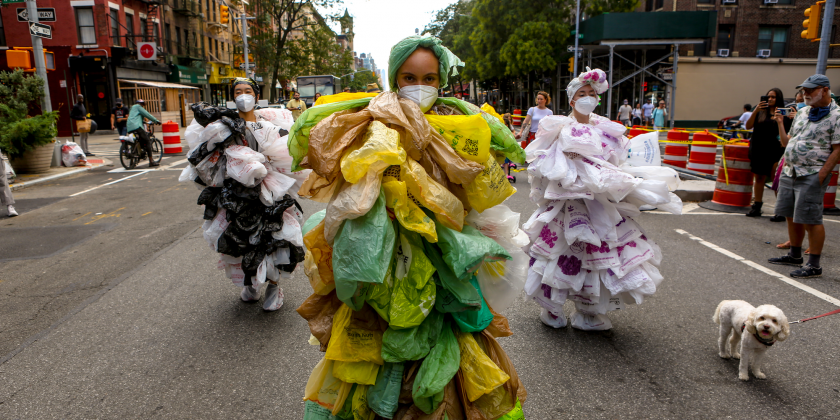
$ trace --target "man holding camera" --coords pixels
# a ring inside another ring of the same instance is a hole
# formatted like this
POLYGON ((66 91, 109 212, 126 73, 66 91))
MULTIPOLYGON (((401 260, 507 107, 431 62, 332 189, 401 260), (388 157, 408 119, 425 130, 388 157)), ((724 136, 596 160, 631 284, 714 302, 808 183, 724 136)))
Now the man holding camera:
POLYGON ((768 259, 770 263, 802 267, 791 272, 791 277, 800 278, 818 277, 822 275, 820 258, 825 239, 825 230, 823 224, 823 199, 831 176, 831 172, 840 157, 840 107, 832 101, 829 80, 825 75, 816 74, 806 79, 797 89, 802 89, 806 105, 795 117, 789 134, 785 130, 783 124, 784 117, 778 107, 773 118, 778 124, 781 144, 786 148, 784 153, 785 163, 780 181, 775 214, 786 217, 791 247, 788 255, 768 259), (808 263, 803 266, 802 246, 806 230, 809 238, 810 253, 808 263))

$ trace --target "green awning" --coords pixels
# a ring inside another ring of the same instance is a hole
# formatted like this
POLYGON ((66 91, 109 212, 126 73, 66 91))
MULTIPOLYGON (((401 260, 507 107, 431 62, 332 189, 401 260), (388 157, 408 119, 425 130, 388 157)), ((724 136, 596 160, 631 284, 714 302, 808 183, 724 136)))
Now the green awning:
POLYGON ((612 13, 602 14, 580 23, 580 32, 583 36, 579 43, 586 45, 597 44, 605 40, 615 41, 620 40, 662 40, 714 38, 717 20, 717 11, 682 11, 680 12, 650 12, 612 13))
POLYGON ((208 84, 208 77, 204 69, 205 68, 197 68, 178 65, 175 65, 169 77, 169 81, 174 83, 197 84, 208 84))

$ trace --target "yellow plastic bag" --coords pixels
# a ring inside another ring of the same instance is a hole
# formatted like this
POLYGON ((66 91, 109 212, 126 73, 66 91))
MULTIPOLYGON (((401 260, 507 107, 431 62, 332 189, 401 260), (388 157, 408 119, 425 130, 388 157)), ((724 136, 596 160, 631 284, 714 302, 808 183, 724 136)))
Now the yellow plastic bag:
POLYGON ((345 362, 335 361, 332 373, 335 378, 347 383, 354 383, 362 385, 372 385, 375 383, 380 366, 371 362, 345 362))
POLYGON ((368 386, 362 385, 358 385, 352 397, 352 406, 353 420, 373 420, 376 414, 368 405, 367 396, 368 386))
POLYGON ((498 114, 494 108, 490 105, 487 103, 485 103, 479 108, 483 111, 498 119, 502 124, 504 124, 504 120, 502 116, 498 114))
POLYGON ((487 123, 481 115, 451 115, 447 116, 433 115, 424 115, 430 124, 450 145, 459 155, 466 159, 480 163, 486 161, 490 149, 491 137, 491 132, 487 123))
POLYGON ((332 332, 325 356, 328 360, 348 362, 372 362, 380 366, 384 363, 381 354, 383 332, 378 323, 379 319, 374 311, 368 307, 363 307, 359 312, 355 312, 345 304, 339 308, 333 318, 332 332))
MULTIPOLYGON (((404 164, 400 166, 400 180, 405 182, 408 191, 420 205, 432 211, 436 216, 437 220, 445 226, 457 231, 462 231, 464 220, 464 210, 463 203, 454 195, 443 186, 430 177, 422 166, 412 159, 408 158, 404 164)), ((386 175, 390 174, 386 171, 386 175)))
POLYGON ((461 357, 460 362, 460 368, 463 373, 464 381, 464 387, 470 402, 474 402, 483 395, 489 393, 509 380, 510 376, 497 366, 484 352, 479 346, 472 334, 457 331, 456 334, 459 345, 460 353, 461 357))
POLYGON ((346 92, 342 92, 337 94, 321 96, 313 105, 314 106, 338 102, 351 100, 365 98, 371 98, 377 95, 379 93, 370 93, 360 92, 354 93, 346 92))
POLYGON ((501 167, 497 162, 493 153, 490 153, 484 164, 485 169, 477 176, 473 182, 464 186, 470 204, 476 211, 480 213, 487 209, 502 203, 507 198, 515 193, 516 189, 509 183, 505 174, 501 167))
POLYGON ((355 183, 362 179, 370 170, 381 172, 391 165, 399 165, 406 160, 406 153, 400 144, 399 133, 395 130, 388 128, 380 122, 374 120, 368 127, 360 146, 353 146, 346 151, 340 163, 342 173, 348 182, 355 183))
POLYGON ((389 327, 398 329, 415 327, 421 324, 433 309, 436 297, 436 287, 431 278, 436 270, 434 266, 424 253, 422 239, 415 233, 400 229, 394 255, 393 273, 394 285, 392 292, 389 313, 389 327))
POLYGON ((343 406, 352 385, 341 381, 334 377, 332 373, 334 365, 333 361, 322 358, 311 373, 305 388, 305 393, 304 400, 311 400, 326 408, 335 411, 343 406))
POLYGON ((304 267, 305 272, 315 293, 321 295, 328 295, 335 287, 332 265, 332 248, 326 241, 324 234, 324 221, 321 221, 318 225, 307 233, 304 237, 305 252, 304 267))
POLYGON ((437 242, 437 236, 434 223, 422 210, 418 205, 408 198, 406 183, 398 180, 392 177, 384 177, 382 185, 385 195, 387 207, 392 209, 401 226, 409 230, 420 233, 427 240, 433 243, 437 242))

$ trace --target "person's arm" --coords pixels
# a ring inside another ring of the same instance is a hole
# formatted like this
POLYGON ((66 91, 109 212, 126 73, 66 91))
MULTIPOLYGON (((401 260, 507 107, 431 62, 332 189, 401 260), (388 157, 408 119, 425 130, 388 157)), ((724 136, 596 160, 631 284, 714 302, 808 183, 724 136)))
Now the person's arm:
MULTIPOLYGON (((789 141, 791 136, 789 136, 784 123, 784 118, 779 112, 777 107, 775 115, 771 118, 777 122, 779 134, 779 138, 782 146, 787 147, 789 141)), ((751 117, 750 122, 752 122, 755 113, 755 111, 751 117)))
POLYGON ((110 121, 111 119, 111 130, 115 129, 115 115, 113 111, 112 110, 110 121))
POLYGON ((520 138, 522 134, 522 130, 526 125, 530 124, 531 120, 531 115, 527 115, 520 126, 520 130, 515 136, 516 139, 520 138))
POLYGON ((145 108, 139 107, 138 111, 142 116, 156 123, 159 123, 159 121, 147 111, 146 112, 145 108))
POLYGON ((837 164, 839 158, 840 160, 840 144, 832 144, 832 152, 819 172, 819 180, 821 185, 827 177, 830 176, 832 170, 837 164))
POLYGON ((747 130, 751 130, 754 128, 754 124, 756 116, 757 112, 758 114, 758 109, 755 109, 751 114, 748 120, 745 125, 745 126, 747 130))

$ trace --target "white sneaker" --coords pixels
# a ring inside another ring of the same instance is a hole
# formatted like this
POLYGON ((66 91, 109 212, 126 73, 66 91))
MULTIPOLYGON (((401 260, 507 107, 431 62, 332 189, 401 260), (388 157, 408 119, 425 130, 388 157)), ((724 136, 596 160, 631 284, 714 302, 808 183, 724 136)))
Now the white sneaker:
POLYGON ((242 290, 240 296, 243 301, 248 302, 258 301, 260 297, 260 292, 259 288, 256 288, 252 286, 245 286, 242 290))
POLYGON ((7 208, 7 213, 8 217, 13 217, 18 216, 18 214, 15 209, 12 205, 8 205, 7 208))
POLYGON ((540 315, 540 319, 544 324, 553 328, 563 328, 567 326, 567 320, 564 314, 559 315, 555 315, 547 309, 543 308, 540 315))
POLYGON ((283 304, 284 300, 284 296, 281 288, 279 288, 279 285, 275 284, 269 282, 266 288, 265 297, 263 308, 266 311, 275 311, 281 308, 283 304))
POLYGON ((605 315, 598 314, 594 315, 590 315, 575 311, 570 315, 572 327, 576 329, 587 331, 603 331, 611 329, 612 327, 610 319, 605 315))

